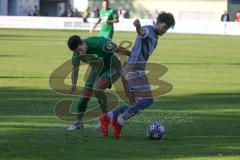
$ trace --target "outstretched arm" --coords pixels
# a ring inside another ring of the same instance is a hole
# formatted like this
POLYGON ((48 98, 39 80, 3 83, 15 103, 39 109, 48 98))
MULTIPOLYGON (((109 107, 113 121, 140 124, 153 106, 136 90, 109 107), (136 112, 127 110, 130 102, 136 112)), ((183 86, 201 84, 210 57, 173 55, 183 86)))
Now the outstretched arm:
POLYGON ((133 23, 134 27, 135 25, 136 31, 140 36, 144 37, 146 34, 145 30, 143 29, 139 20, 137 18, 133 23))

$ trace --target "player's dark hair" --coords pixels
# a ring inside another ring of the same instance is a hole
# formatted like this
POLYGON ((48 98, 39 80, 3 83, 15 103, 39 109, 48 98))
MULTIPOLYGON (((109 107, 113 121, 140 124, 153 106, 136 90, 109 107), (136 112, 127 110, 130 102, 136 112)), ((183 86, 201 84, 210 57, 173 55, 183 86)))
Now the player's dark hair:
POLYGON ((74 36, 69 37, 68 42, 68 47, 71 51, 75 51, 79 45, 83 44, 83 42, 81 38, 77 35, 72 35, 74 36))
POLYGON ((109 0, 102 0, 102 2, 107 2, 107 5, 109 5, 109 0))
POLYGON ((162 22, 166 23, 167 26, 173 28, 174 28, 175 24, 175 20, 173 15, 171 13, 167 13, 163 11, 164 12, 160 12, 157 18, 157 22, 164 23, 162 22))

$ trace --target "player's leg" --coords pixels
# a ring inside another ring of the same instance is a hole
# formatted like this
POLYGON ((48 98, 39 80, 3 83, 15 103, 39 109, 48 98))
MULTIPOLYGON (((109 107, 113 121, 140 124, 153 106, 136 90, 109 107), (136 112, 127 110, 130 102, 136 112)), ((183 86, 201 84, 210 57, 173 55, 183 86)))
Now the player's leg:
MULTIPOLYGON (((124 89, 126 96, 129 100, 129 104, 132 105, 136 104, 135 103, 135 96, 131 94, 131 89, 130 87, 134 82, 128 78, 127 79, 127 74, 134 71, 132 67, 128 67, 130 66, 126 64, 124 64, 121 71, 121 79, 124 89)), ((129 105, 126 104, 116 108, 110 112, 108 114, 110 119, 115 119, 117 118, 119 114, 123 113, 125 110, 129 108, 129 105)))
POLYGON ((97 69, 91 68, 91 70, 86 81, 84 88, 82 97, 79 102, 77 108, 77 112, 76 121, 71 125, 70 126, 67 130, 69 131, 73 131, 74 130, 83 128, 83 117, 85 112, 87 108, 87 106, 90 100, 93 95, 93 89, 94 83, 99 72, 97 69))
POLYGON ((130 118, 131 117, 136 115, 139 111, 144 109, 150 106, 153 102, 152 94, 150 85, 146 75, 145 76, 144 68, 137 66, 136 65, 132 66, 125 65, 123 70, 122 77, 122 81, 124 86, 125 92, 127 97, 130 97, 131 105, 126 106, 122 106, 114 111, 113 112, 113 116, 119 118, 114 118, 112 125, 114 129, 114 133, 116 138, 119 138, 121 129, 124 124, 124 122, 130 118))
POLYGON ((110 68, 105 70, 98 79, 94 86, 94 94, 98 99, 100 101, 100 105, 102 112, 101 116, 100 117, 100 128, 102 131, 104 135, 108 135, 108 129, 110 121, 110 119, 106 113, 107 113, 108 109, 107 96, 104 90, 108 88, 111 88, 112 84, 117 81, 120 76, 121 66, 121 64, 116 56, 113 56, 112 59, 110 68))
MULTIPOLYGON (((148 79, 144 71, 137 71, 141 74, 138 77, 134 78, 133 79, 135 83, 132 83, 132 81, 130 77, 129 78, 129 84, 130 92, 129 94, 135 97, 135 103, 132 105, 121 114, 118 118, 118 120, 126 120, 133 116, 134 116, 139 112, 150 106, 153 102, 151 87, 149 83, 148 79)), ((119 121, 120 124, 123 125, 124 121, 119 121)))
POLYGON ((123 126, 125 121, 126 121, 130 118, 138 114, 140 111, 145 109, 152 105, 153 101, 153 98, 149 97, 136 97, 136 101, 134 105, 129 107, 130 108, 128 108, 122 113, 118 116, 117 121, 121 126, 123 126))
POLYGON ((83 96, 79 102, 77 108, 77 114, 78 112, 77 117, 77 121, 81 121, 83 120, 84 112, 86 111, 87 107, 88 104, 90 100, 93 95, 93 89, 84 88, 83 95, 83 96))
MULTIPOLYGON (((124 105, 120 106, 108 113, 108 116, 111 120, 111 125, 112 125, 115 137, 118 139, 120 138, 120 134, 122 126, 117 121, 118 116, 126 111, 130 106, 126 104, 127 105, 124 105)), ((126 65, 125 63, 122 68, 121 74, 121 78, 124 89, 126 95, 129 99, 130 105, 134 104, 135 100, 135 98, 134 96, 130 94, 130 86, 129 81, 126 77, 126 75, 127 73, 132 71, 132 68, 128 67, 127 63, 126 65)))
POLYGON ((95 84, 93 88, 94 88, 93 91, 95 96, 98 100, 101 109, 100 120, 100 128, 105 137, 106 136, 108 135, 108 127, 110 122, 109 117, 108 119, 106 112, 107 114, 107 96, 105 92, 103 91, 106 89, 111 85, 109 80, 108 79, 104 77, 100 77, 95 84))
POLYGON ((83 117, 85 112, 87 108, 87 106, 93 94, 93 90, 91 89, 85 88, 83 92, 83 96, 79 102, 77 106, 77 110, 76 121, 71 125, 70 126, 70 127, 66 130, 71 131, 79 129, 82 129, 83 127, 83 117))
POLYGON ((108 111, 108 116, 111 121, 114 120, 116 120, 119 115, 129 108, 130 105, 134 105, 135 103, 135 97, 127 93, 129 93, 128 91, 129 89, 127 85, 126 86, 127 82, 123 77, 122 79, 122 83, 124 87, 125 93, 126 94, 128 99, 129 99, 129 106, 128 104, 120 106, 109 112, 108 111))
POLYGON ((107 112, 107 96, 105 92, 104 93, 105 88, 106 90, 110 84, 110 82, 107 78, 103 77, 100 77, 94 85, 93 90, 95 97, 97 98, 102 112, 105 113, 107 112))

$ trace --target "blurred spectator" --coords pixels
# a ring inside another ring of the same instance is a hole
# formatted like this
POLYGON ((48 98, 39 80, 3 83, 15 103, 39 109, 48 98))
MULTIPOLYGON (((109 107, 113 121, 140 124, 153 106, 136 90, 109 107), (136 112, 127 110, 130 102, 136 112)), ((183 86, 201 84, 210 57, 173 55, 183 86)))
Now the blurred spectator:
POLYGON ((118 11, 118 18, 121 19, 126 18, 126 11, 122 6, 118 11))
POLYGON ((94 16, 93 18, 99 18, 99 12, 100 10, 98 6, 93 10, 94 16))
POLYGON ((159 14, 158 8, 157 10, 156 8, 154 13, 153 14, 153 18, 152 16, 153 22, 153 24, 155 24, 157 20, 157 18, 159 14))
POLYGON ((90 16, 88 17, 93 18, 95 17, 94 11, 92 9, 90 12, 90 16))
POLYGON ((71 4, 68 4, 67 7, 67 17, 73 17, 74 13, 73 8, 71 4))
POLYGON ((230 20, 229 15, 226 10, 225 12, 224 10, 224 12, 221 17, 221 21, 224 22, 228 22, 230 20))
POLYGON ((158 9, 155 9, 155 11, 153 15, 153 19, 155 22, 157 18, 159 14, 159 13, 158 9))
POLYGON ((129 10, 126 10, 124 17, 126 18, 130 18, 129 10))
POLYGON ((77 8, 76 8, 73 14, 74 17, 82 17, 81 12, 79 12, 77 8))
POLYGON ((153 20, 153 24, 155 24, 157 18, 159 13, 158 9, 154 9, 156 10, 153 12, 149 12, 148 17, 148 18, 153 20))
POLYGON ((28 12, 28 16, 39 16, 40 14, 39 9, 38 11, 38 7, 39 6, 35 5, 33 10, 31 10, 28 12))
POLYGON ((87 17, 88 18, 90 14, 90 12, 89 7, 88 7, 83 11, 82 15, 84 23, 88 23, 87 17))
POLYGON ((235 15, 235 20, 236 22, 240 22, 240 11, 238 11, 235 15))
POLYGON ((37 5, 34 6, 33 16, 39 16, 40 14, 39 10, 37 5))

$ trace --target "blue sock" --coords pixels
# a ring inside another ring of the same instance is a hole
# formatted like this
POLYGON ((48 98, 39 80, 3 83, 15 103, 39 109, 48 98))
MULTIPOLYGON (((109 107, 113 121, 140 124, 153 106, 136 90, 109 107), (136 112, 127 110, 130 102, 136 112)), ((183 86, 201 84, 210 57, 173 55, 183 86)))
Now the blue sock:
POLYGON ((150 106, 153 102, 153 99, 151 98, 143 98, 145 99, 141 99, 137 101, 133 107, 130 107, 127 109, 125 111, 121 116, 123 116, 124 120, 130 119, 129 118, 134 116, 141 110, 143 110, 150 106))
POLYGON ((112 111, 113 115, 113 118, 117 118, 119 114, 123 113, 123 112, 129 108, 129 106, 128 105, 124 105, 122 106, 121 106, 117 108, 112 111))

